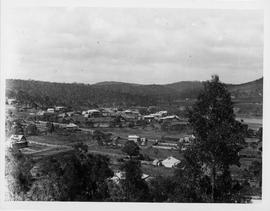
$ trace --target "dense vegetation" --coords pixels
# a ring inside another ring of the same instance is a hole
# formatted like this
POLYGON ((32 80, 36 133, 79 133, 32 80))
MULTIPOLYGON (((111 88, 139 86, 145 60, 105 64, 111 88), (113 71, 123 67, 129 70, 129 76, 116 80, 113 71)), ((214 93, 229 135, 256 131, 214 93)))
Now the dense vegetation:
MULTIPOLYGON (((46 107, 56 105, 61 105, 74 107, 74 108, 83 106, 90 107, 95 107, 98 105, 121 106, 127 106, 138 105, 143 106, 169 104, 174 106, 177 102, 185 100, 187 98, 191 98, 195 99, 203 88, 203 83, 195 81, 193 82, 182 82, 164 85, 144 85, 115 82, 105 82, 92 85, 82 84, 54 83, 29 80, 14 80, 10 79, 6 81, 7 86, 6 93, 8 97, 15 98, 20 102, 26 104, 33 104, 42 107, 46 107)), ((245 102, 246 99, 261 103, 262 101, 262 84, 263 80, 259 78, 259 80, 241 85, 228 85, 229 90, 239 102, 245 102)))

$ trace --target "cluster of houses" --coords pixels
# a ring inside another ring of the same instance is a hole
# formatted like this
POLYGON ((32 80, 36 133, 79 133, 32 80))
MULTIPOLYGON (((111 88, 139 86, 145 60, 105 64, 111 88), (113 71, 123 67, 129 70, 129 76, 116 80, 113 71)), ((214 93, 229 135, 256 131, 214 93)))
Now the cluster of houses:
POLYGON ((145 126, 148 124, 153 123, 166 124, 166 128, 176 129, 187 125, 187 119, 182 119, 176 115, 171 115, 166 111, 161 111, 147 115, 142 115, 138 109, 128 109, 124 110, 116 108, 104 108, 92 109, 81 111, 75 111, 67 108, 63 106, 55 106, 57 107, 48 108, 45 112, 44 110, 40 110, 34 113, 31 113, 33 117, 37 120, 48 121, 62 123, 73 123, 81 126, 85 126, 89 128, 101 128, 124 127, 145 126))

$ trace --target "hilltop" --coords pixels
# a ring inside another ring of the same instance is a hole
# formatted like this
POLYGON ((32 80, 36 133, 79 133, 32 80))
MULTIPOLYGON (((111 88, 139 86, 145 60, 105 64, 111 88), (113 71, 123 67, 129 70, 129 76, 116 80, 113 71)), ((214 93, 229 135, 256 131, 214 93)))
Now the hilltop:
MULTIPOLYGON (((41 104, 48 105, 59 104, 69 106, 82 106, 103 105, 123 105, 127 106, 134 105, 148 106, 151 105, 170 104, 187 98, 191 99, 195 99, 203 87, 203 82, 197 81, 184 81, 163 85, 153 84, 147 85, 119 82, 111 81, 94 84, 62 83, 48 82, 29 80, 7 79, 6 83, 7 87, 6 92, 8 97, 13 97, 26 102, 35 102, 41 104)), ((229 90, 236 101, 243 101, 262 102, 263 94, 263 78, 246 83, 237 85, 227 84, 229 90)))

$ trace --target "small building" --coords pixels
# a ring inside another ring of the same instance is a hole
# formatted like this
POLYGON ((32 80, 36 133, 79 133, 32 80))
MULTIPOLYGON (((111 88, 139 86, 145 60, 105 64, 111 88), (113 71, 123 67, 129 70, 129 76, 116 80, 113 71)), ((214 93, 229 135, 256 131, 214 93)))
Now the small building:
POLYGON ((121 171, 116 171, 115 173, 114 171, 114 176, 111 178, 110 178, 114 183, 119 184, 120 180, 124 180, 126 177, 125 172, 121 171))
POLYGON ((47 111, 49 113, 54 113, 55 112, 54 108, 48 108, 47 111))
POLYGON ((140 137, 136 135, 129 135, 128 137, 128 141, 134 141, 136 143, 140 142, 140 137))
POLYGON ((148 142, 148 139, 146 138, 141 138, 141 144, 142 146, 146 146, 148 142))
POLYGON ((101 117, 102 115, 102 114, 99 110, 95 109, 91 109, 89 110, 88 110, 84 112, 83 113, 84 116, 87 117, 101 117))
POLYGON ((66 125, 66 128, 69 129, 78 129, 79 127, 79 126, 73 123, 70 123, 66 125))
POLYGON ((128 115, 132 115, 133 113, 133 111, 129 109, 126 110, 121 113, 128 115))
POLYGON ((162 166, 161 160, 157 159, 155 159, 152 163, 152 165, 157 166, 162 166))
MULTIPOLYGON (((114 183, 119 184, 119 183, 121 180, 125 180, 126 178, 126 172, 122 171, 117 171, 113 174, 115 175, 111 178, 110 178, 114 183)), ((149 178, 149 175, 143 173, 141 177, 142 180, 147 180, 145 179, 149 178)))
POLYGON ((156 118, 159 118, 167 116, 168 112, 166 111, 161 111, 157 112, 153 114, 150 114, 156 118))
POLYGON ((23 148, 28 146, 28 142, 25 136, 23 135, 12 135, 10 138, 10 143, 12 147, 14 147, 23 148))
POLYGON ((55 109, 55 111, 64 111, 66 108, 67 107, 61 106, 56 106, 55 109))
POLYGON ((168 168, 172 168, 177 166, 181 161, 171 156, 167 158, 161 162, 163 166, 167 167, 168 168))
POLYGON ((16 103, 16 99, 12 98, 8 98, 7 101, 8 105, 12 105, 16 103))
POLYGON ((167 121, 176 120, 180 120, 180 118, 176 115, 170 115, 172 116, 168 116, 160 118, 161 121, 167 121))
POLYGON ((102 116, 107 117, 116 115, 115 114, 115 112, 110 108, 103 108, 100 110, 102 114, 102 116))
POLYGON ((155 116, 153 115, 147 115, 143 116, 143 119, 149 122, 153 121, 155 118, 155 116))
POLYGON ((36 113, 36 115, 41 116, 43 116, 45 113, 45 111, 41 111, 43 110, 39 111, 36 113))

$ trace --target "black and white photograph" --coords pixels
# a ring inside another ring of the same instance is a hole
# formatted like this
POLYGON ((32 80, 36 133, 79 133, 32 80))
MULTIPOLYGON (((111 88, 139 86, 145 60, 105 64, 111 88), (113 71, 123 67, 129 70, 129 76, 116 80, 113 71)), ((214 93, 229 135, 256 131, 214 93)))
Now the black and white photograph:
POLYGON ((73 202, 154 203, 167 203, 171 204, 190 203, 261 204, 264 189, 263 160, 264 126, 263 122, 264 84, 264 10, 259 8, 247 8, 165 7, 91 6, 47 5, 25 5, 5 7, 2 19, 4 25, 1 35, 5 37, 2 54, 1 79, 4 83, 4 107, 2 116, 4 125, 1 129, 4 135, 1 141, 4 163, 4 186, 1 190, 5 202, 73 202))

